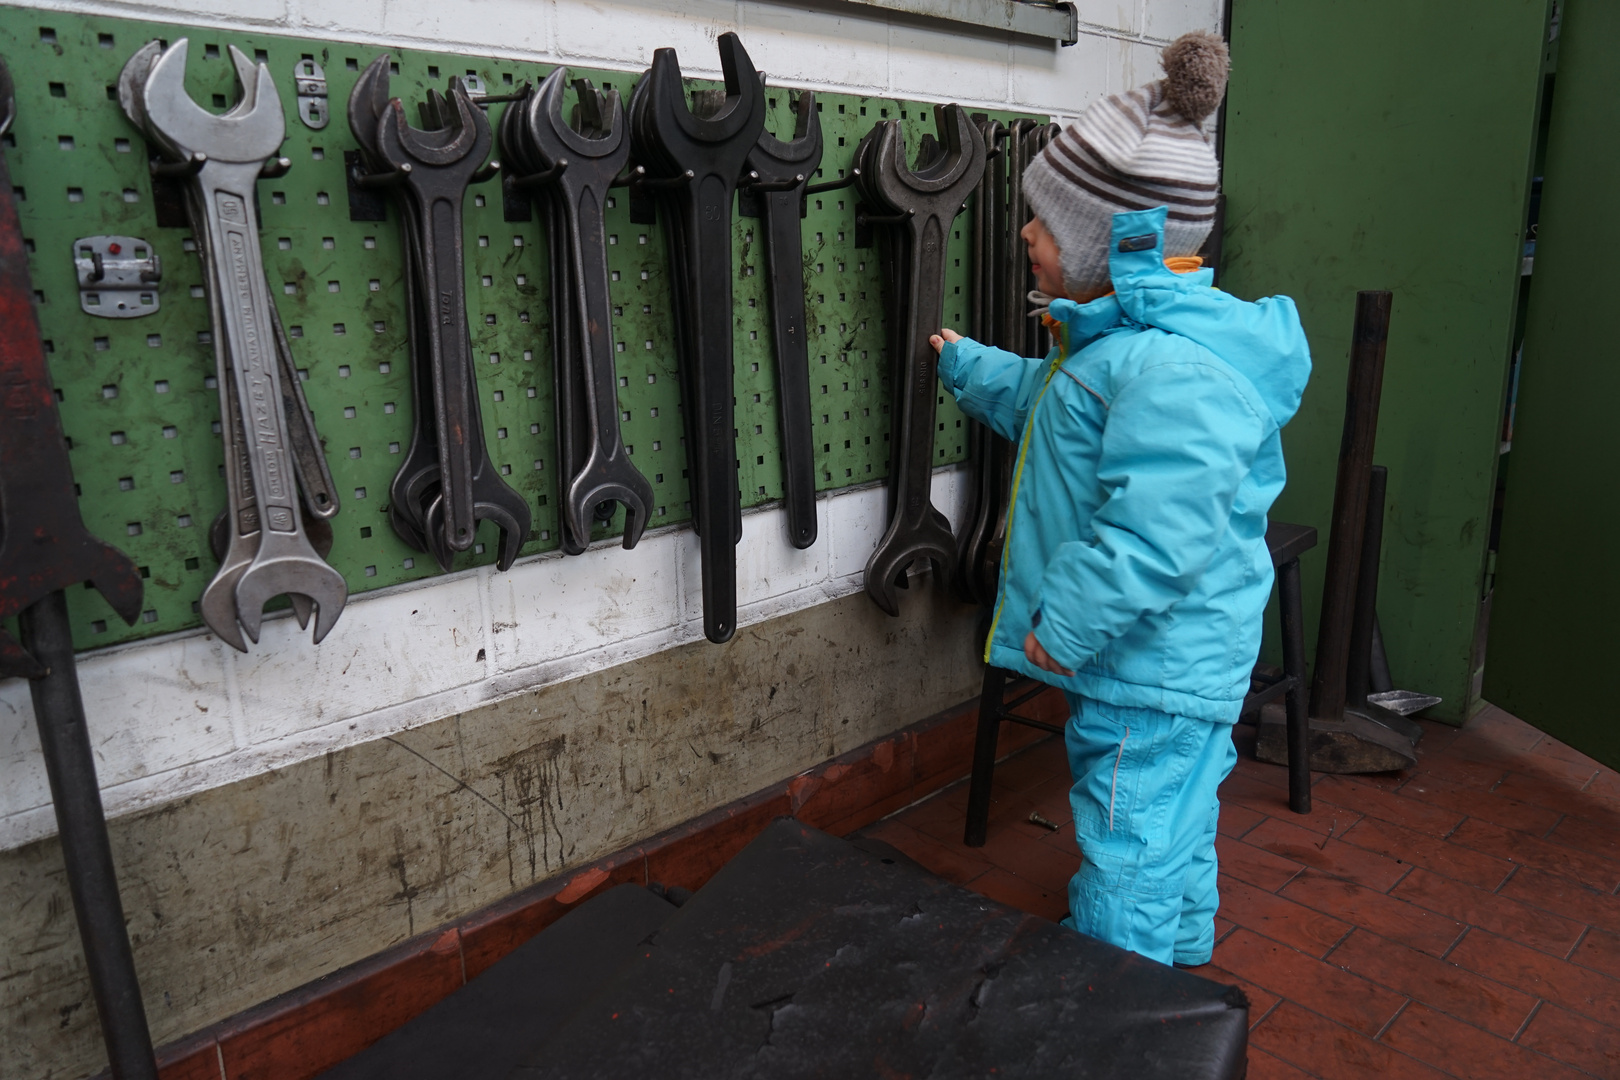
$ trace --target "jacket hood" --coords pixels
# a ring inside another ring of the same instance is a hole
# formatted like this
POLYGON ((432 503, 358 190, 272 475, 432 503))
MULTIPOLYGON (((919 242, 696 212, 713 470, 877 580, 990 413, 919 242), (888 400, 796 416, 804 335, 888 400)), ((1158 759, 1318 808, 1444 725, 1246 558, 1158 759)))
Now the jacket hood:
POLYGON ((1164 227, 1168 209, 1160 208, 1114 214, 1109 265, 1116 293, 1082 305, 1065 299, 1052 302, 1049 315, 1067 325, 1070 356, 1108 330, 1134 323, 1186 337, 1209 350, 1250 382, 1280 427, 1295 415, 1311 370, 1309 347, 1293 301, 1284 295, 1246 302, 1212 287, 1213 272, 1206 269, 1178 275, 1164 265, 1164 227))

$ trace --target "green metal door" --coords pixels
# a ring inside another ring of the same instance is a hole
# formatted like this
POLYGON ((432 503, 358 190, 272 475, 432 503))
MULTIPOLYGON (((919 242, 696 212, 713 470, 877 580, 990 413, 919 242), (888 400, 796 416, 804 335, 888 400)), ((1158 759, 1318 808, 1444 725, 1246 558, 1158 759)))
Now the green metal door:
POLYGON ((1614 436, 1620 393, 1620 348, 1615 344, 1613 255, 1620 245, 1620 73, 1613 61, 1613 43, 1620 40, 1620 6, 1603 0, 1570 0, 1561 23, 1540 219, 1500 541, 1484 685, 1487 699, 1611 766, 1620 767, 1620 724, 1614 716, 1613 682, 1619 645, 1620 567, 1614 559, 1620 531, 1620 443, 1614 436))
POLYGON ((1273 517, 1321 528, 1323 545, 1303 559, 1308 628, 1315 629, 1344 409, 1349 340, 1356 289, 1387 288, 1395 293, 1376 460, 1391 470, 1379 607, 1397 685, 1445 697, 1433 715, 1459 722, 1473 705, 1473 660, 1518 280, 1548 0, 1234 0, 1224 182, 1229 207, 1222 286, 1245 299, 1280 292, 1296 299, 1311 342, 1315 370, 1300 413, 1283 434, 1290 479, 1273 517))

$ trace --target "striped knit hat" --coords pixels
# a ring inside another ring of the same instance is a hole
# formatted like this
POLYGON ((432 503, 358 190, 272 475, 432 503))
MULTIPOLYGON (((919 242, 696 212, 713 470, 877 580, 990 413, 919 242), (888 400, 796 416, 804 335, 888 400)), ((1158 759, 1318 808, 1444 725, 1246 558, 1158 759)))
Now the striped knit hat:
POLYGON ((1215 110, 1224 94, 1229 62, 1225 42, 1207 31, 1186 34, 1164 49, 1160 60, 1167 77, 1096 103, 1049 144, 1023 174, 1024 191, 1032 212, 1042 221, 1059 246, 1066 290, 1076 297, 1108 289, 1111 226, 1113 213, 1167 206, 1164 256, 1192 255, 1198 251, 1212 228, 1220 175, 1214 151, 1200 124, 1215 110))

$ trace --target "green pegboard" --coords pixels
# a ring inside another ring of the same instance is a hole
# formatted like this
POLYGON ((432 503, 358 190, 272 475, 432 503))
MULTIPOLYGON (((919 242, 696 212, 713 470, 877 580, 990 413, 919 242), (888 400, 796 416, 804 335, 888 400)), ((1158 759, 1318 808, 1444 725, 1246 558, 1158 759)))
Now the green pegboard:
MULTIPOLYGON (((114 87, 125 60, 146 40, 191 38, 187 86, 198 103, 222 112, 237 97, 227 44, 269 64, 287 117, 288 174, 259 184, 263 246, 271 288, 292 344, 340 498, 331 560, 354 593, 435 575, 437 565, 396 538, 387 521, 387 491, 412 427, 398 220, 351 221, 343 152, 356 149, 343 112, 357 74, 382 50, 367 46, 0 6, 0 46, 16 85, 17 119, 4 141, 30 257, 30 268, 86 525, 130 554, 146 579, 145 611, 134 627, 125 627, 93 590, 72 590, 69 604, 80 649, 197 627, 196 601, 217 567, 207 543, 208 524, 225 504, 209 317, 189 228, 158 226, 144 142, 118 109, 114 87), (80 310, 72 242, 95 234, 127 234, 149 241, 163 262, 159 312, 137 319, 99 319, 80 310), (292 72, 302 58, 324 67, 333 119, 323 130, 310 130, 297 115, 292 72)), ((558 547, 546 235, 539 220, 508 222, 499 181, 471 188, 464 210, 468 304, 490 458, 536 512, 525 556, 558 547)), ((885 478, 890 425, 883 294, 876 249, 855 247, 855 193, 845 188, 810 197, 803 235, 818 489, 829 490, 885 478)), ((608 232, 623 437, 656 492, 652 528, 687 521, 690 511, 662 227, 632 224, 622 196, 608 206, 608 232)), ((763 256, 754 239, 760 221, 736 217, 736 413, 741 500, 747 508, 782 497, 774 370, 763 256)), ((930 104, 818 93, 826 152, 816 181, 844 176, 859 138, 881 117, 905 120, 910 147, 932 128, 930 104)), ((393 92, 412 103, 454 74, 477 74, 497 97, 550 72, 547 65, 394 48, 393 92)), ((952 230, 946 324, 966 329, 967 215, 952 230)), ((963 416, 942 393, 936 447, 939 465, 964 459, 963 416)), ((497 543, 487 523, 456 569, 494 562, 497 543)), ((771 88, 769 129, 790 134, 794 122, 785 88, 771 88)), ((636 77, 628 72, 578 71, 628 98, 636 77)), ((595 539, 621 531, 622 511, 595 539)))

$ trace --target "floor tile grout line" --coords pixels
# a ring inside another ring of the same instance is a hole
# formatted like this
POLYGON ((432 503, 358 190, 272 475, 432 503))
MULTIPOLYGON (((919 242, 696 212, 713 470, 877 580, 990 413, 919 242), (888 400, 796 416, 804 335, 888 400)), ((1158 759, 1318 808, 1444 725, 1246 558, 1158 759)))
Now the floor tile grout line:
MULTIPOLYGON (((1462 1023, 1480 1030, 1493 1037, 1504 1038, 1477 1024, 1458 1015, 1454 1012, 1435 1003, 1424 1000, 1420 997, 1369 976, 1340 965, 1335 964, 1341 969, 1395 995, 1404 997, 1462 1023)), ((1542 1000, 1537 995, 1490 976, 1447 960, 1443 957, 1436 957, 1440 962, 1448 963, 1462 971, 1484 982, 1538 1001, 1542 1000)), ((1379 940, 1383 943, 1400 945, 1401 943, 1365 928, 1357 927, 1361 932, 1379 940)), ((1348 934, 1323 960, 1331 963, 1331 957, 1348 939, 1348 934)), ((1529 1019, 1528 1015, 1518 1028, 1521 1032, 1529 1019)), ((1447 951, 1448 955, 1456 946, 1456 942, 1447 951)), ((1533 1004, 1530 1016, 1534 1014, 1536 1008, 1533 1004)), ((1459 935, 1459 942, 1463 935, 1459 935)), ((1423 952, 1415 949, 1412 951, 1423 952)))
POLYGON ((1509 1041, 1518 1044, 1520 1039, 1539 1012, 1547 1000, 1538 996, 1524 1020, 1509 1041))
POLYGON ((1573 958, 1574 954, 1578 951, 1581 945, 1590 935, 1593 928, 1591 924, 1587 924, 1582 930, 1570 948, 1562 958, 1567 963, 1574 963, 1573 958))
POLYGON ((1409 1007, 1413 1000, 1410 996, 1403 995, 1402 1003, 1382 1026, 1376 1034, 1372 1036, 1373 1041, 1381 1043, 1382 1037, 1389 1029, 1409 1007))
POLYGON ((1557 818, 1551 827, 1543 834, 1538 838, 1541 839, 1551 841, 1552 835, 1569 815, 1560 811, 1557 818))
POLYGON ((1465 928, 1438 958, 1445 962, 1449 962, 1449 956, 1459 947, 1462 942, 1475 928, 1472 924, 1465 924, 1465 928))
POLYGON ((1492 895, 1500 895, 1502 889, 1514 879, 1520 872, 1523 868, 1524 864, 1513 861, 1512 868, 1506 876, 1498 885, 1495 889, 1491 891, 1492 895))

